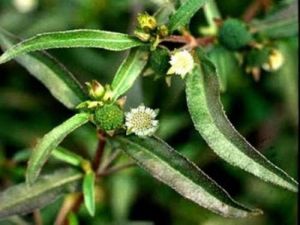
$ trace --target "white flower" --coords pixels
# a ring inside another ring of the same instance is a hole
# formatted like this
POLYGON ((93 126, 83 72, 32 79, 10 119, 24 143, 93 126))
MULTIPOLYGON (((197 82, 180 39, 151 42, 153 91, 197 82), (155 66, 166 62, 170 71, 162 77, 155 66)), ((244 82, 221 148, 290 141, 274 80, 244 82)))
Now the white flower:
POLYGON ((268 62, 263 64, 262 67, 265 70, 270 72, 271 71, 275 71, 279 69, 283 64, 284 63, 284 59, 283 55, 280 51, 273 49, 269 56, 268 62))
POLYGON ((38 4, 38 0, 14 0, 13 3, 15 7, 19 12, 23 13, 27 13, 34 10, 37 6, 38 4))
POLYGON ((175 54, 171 56, 171 60, 169 62, 171 65, 170 69, 168 70, 167 74, 175 74, 179 75, 183 78, 189 73, 191 72, 194 67, 194 61, 192 56, 187 50, 183 50, 183 51, 176 52, 175 54))
POLYGON ((127 133, 133 133, 139 136, 143 137, 144 136, 150 136, 154 134, 158 127, 158 120, 154 120, 158 113, 157 110, 154 110, 144 106, 142 105, 136 108, 132 109, 131 110, 131 111, 125 114, 125 125, 127 129, 127 133))

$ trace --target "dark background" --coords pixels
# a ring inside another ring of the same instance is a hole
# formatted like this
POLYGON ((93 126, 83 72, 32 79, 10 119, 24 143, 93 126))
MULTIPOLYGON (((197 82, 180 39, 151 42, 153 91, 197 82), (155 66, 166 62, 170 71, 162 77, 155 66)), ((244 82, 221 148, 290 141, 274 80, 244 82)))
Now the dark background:
MULTIPOLYGON (((264 211, 264 215, 248 219, 231 220, 220 217, 184 199, 172 190, 154 179, 141 169, 131 169, 102 180, 97 190, 98 202, 96 217, 91 220, 83 206, 78 214, 80 224, 109 224, 126 219, 133 221, 148 221, 160 225, 295 225, 297 220, 297 195, 261 181, 255 177, 225 163, 214 154, 194 129, 187 111, 183 83, 180 79, 175 79, 171 88, 167 87, 164 80, 153 81, 151 76, 138 81, 133 89, 129 94, 127 107, 137 105, 143 102, 148 106, 161 109, 159 117, 161 124, 158 134, 172 146, 191 159, 222 186, 237 200, 250 206, 260 208, 264 211)), ((263 73, 259 82, 255 82, 250 75, 239 70, 227 77, 228 86, 226 92, 222 94, 222 101, 228 116, 234 125, 251 143, 274 163, 282 168, 297 179, 298 115, 298 37, 279 40, 278 44, 285 57, 285 65, 277 73, 263 73)), ((14 61, 0 66, 0 189, 2 190, 11 185, 24 181, 24 172, 27 163, 22 158, 36 142, 37 139, 73 114, 52 97, 45 87, 14 61)), ((155 6, 151 1, 117 0, 39 0, 37 7, 26 13, 22 12, 9 0, 0 0, 0 26, 23 38, 42 32, 82 28, 100 29, 127 33, 132 31, 136 13, 142 10, 154 12, 155 6)), ((49 51, 68 67, 81 82, 97 79, 102 83, 109 83, 125 54, 92 49, 65 49, 49 51)), ((94 128, 87 124, 72 134, 62 144, 89 157, 93 155, 97 140, 94 128)), ((229 0, 225 1, 219 0, 218 5, 223 16, 240 17, 252 1, 229 0)), ((62 201, 61 199, 42 210, 44 224, 52 224, 62 201)), ((204 16, 200 12, 193 18, 191 26, 193 32, 197 36, 200 25, 205 24, 204 16)), ((58 162, 52 161, 45 167, 45 173, 58 166, 58 162)), ((2 220, 0 224, 20 224, 2 220)), ((270 10, 283 2, 275 1, 270 10)), ((32 214, 25 217, 25 219, 32 222, 32 214)), ((258 15, 263 18, 264 13, 258 15)))

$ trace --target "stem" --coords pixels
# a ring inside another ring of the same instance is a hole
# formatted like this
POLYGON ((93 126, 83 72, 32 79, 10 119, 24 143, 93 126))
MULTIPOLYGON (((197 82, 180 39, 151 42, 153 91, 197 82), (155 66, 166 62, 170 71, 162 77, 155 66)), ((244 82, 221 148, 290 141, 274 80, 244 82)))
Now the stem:
POLYGON ((264 9, 265 11, 269 8, 272 3, 272 0, 254 0, 246 10, 243 15, 243 20, 246 22, 250 22, 258 13, 261 9, 264 9))
POLYGON ((118 172, 122 170, 130 168, 136 165, 136 163, 131 163, 133 162, 129 163, 126 164, 113 167, 110 168, 98 174, 98 176, 106 176, 111 174, 114 173, 118 172))
POLYGON ((34 210, 33 215, 35 223, 35 225, 43 225, 43 221, 41 215, 40 210, 36 209, 38 210, 34 210))
POLYGON ((97 174, 100 174, 107 169, 107 168, 111 166, 113 162, 121 156, 121 151, 120 149, 116 149, 112 154, 110 154, 108 158, 102 162, 100 166, 97 171, 97 174))
POLYGON ((55 221, 54 225, 68 225, 67 217, 68 215, 71 211, 75 212, 78 211, 83 200, 83 196, 82 193, 73 193, 66 197, 55 221))
POLYGON ((210 0, 205 4, 203 10, 204 8, 204 14, 209 25, 212 29, 217 30, 217 25, 215 21, 215 19, 221 19, 221 15, 217 6, 216 2, 214 0, 210 0))
POLYGON ((101 131, 98 131, 98 138, 99 140, 98 145, 95 156, 93 162, 93 167, 94 171, 97 171, 101 163, 101 162, 103 155, 106 142, 106 140, 105 133, 101 131))
POLYGON ((161 40, 163 41, 160 42, 164 42, 181 43, 188 45, 186 46, 189 47, 194 48, 198 46, 205 46, 214 42, 216 37, 210 36, 199 38, 195 38, 191 35, 188 35, 186 34, 182 36, 176 35, 171 35, 161 40))

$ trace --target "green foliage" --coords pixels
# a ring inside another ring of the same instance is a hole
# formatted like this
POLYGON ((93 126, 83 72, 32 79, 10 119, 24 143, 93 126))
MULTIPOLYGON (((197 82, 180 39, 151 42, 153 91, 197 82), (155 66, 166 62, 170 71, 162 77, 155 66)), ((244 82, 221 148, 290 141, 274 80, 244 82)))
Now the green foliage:
POLYGON ((89 118, 89 114, 84 113, 80 113, 75 115, 63 123, 52 130, 48 133, 41 139, 33 150, 32 154, 28 162, 28 166, 26 175, 26 179, 29 184, 33 184, 37 178, 43 166, 49 157, 52 151, 63 141, 66 136, 77 128, 88 122, 89 118))
POLYGON ((170 18, 169 24, 168 26, 170 31, 172 32, 181 28, 182 28, 189 23, 190 20, 193 16, 206 2, 206 0, 188 0, 183 4, 182 4, 170 18))
POLYGON ((97 48, 101 48, 114 51, 120 51, 128 49, 134 47, 144 44, 129 36, 124 34, 105 31, 91 30, 73 30, 71 31, 56 32, 50 33, 40 34, 30 39, 25 40, 12 48, 0 57, 0 63, 5 63, 11 59, 16 57, 21 54, 39 50, 43 50, 57 48, 72 48, 76 47, 97 48))
POLYGON ((170 58, 170 54, 168 50, 165 48, 157 48, 156 51, 153 51, 150 56, 149 63, 149 65, 154 72, 159 75, 164 75, 166 74, 168 70, 170 65, 169 62, 170 58))
POLYGON ((2 218, 17 214, 21 214, 28 213, 32 211, 37 208, 41 208, 49 204, 66 193, 73 192, 77 190, 78 183, 82 177, 82 174, 76 171, 68 169, 63 170, 59 170, 54 172, 50 175, 43 176, 38 179, 32 186, 28 186, 28 184, 24 183, 9 188, 0 194, 0 218, 2 218))
MULTIPOLYGON (((45 52, 35 53, 27 55, 23 55, 15 59, 34 76, 44 84, 55 98, 61 102, 69 108, 73 108, 81 102, 87 98, 81 87, 79 83, 69 71, 51 55, 45 52)), ((17 40, 6 32, 0 28, 0 40, 1 46, 5 49, 10 48, 17 40)))
POLYGON ((246 46, 252 39, 252 37, 246 26, 243 22, 236 19, 227 19, 222 25, 219 31, 219 40, 222 45, 231 50, 237 50, 241 48, 246 46))
POLYGON ((14 0, 13 5, 1 2, 0 25, 24 37, 34 36, 23 41, 0 28, 0 43, 3 53, 0 57, 0 64, 14 59, 47 88, 41 88, 29 77, 23 76, 24 71, 12 63, 1 65, 0 106, 0 184, 5 190, 0 195, 0 219, 13 216, 0 224, 26 224, 28 220, 37 220, 40 214, 44 224, 113 224, 170 224, 174 225, 223 224, 294 224, 296 215, 295 206, 298 183, 291 177, 296 175, 296 165, 289 160, 296 157, 297 99, 297 56, 294 49, 298 49, 296 1, 287 1, 283 4, 274 3, 265 13, 259 15, 248 3, 235 0, 229 1, 182 0, 122 1, 93 0, 68 2, 55 0, 50 2, 38 1, 39 6, 25 9, 14 0), (51 50, 52 54, 77 73, 76 78, 56 59, 43 50, 73 48, 65 51, 51 50), (261 210, 246 207, 233 199, 243 202, 250 202, 267 211, 263 216, 261 210), (218 161, 216 155, 228 163, 256 176, 247 176, 240 170, 218 161), (132 127, 142 127, 146 129, 135 135, 130 134, 132 127), (148 178, 144 170, 174 191, 148 178), (23 219, 16 215, 34 212, 35 217, 28 216, 23 219), (52 100, 46 89, 68 109, 52 100), (51 175, 39 177, 40 172, 46 162, 44 170, 51 175), (59 197, 70 192, 63 200, 50 204, 59 197), (145 170, 133 169, 117 173, 133 166, 138 166, 145 170), (51 130, 52 126, 62 120, 66 121, 51 130), (144 105, 149 105, 161 111, 157 117, 157 111, 144 105), (267 183, 275 184, 285 189, 277 189, 267 183), (81 83, 86 83, 87 91, 82 90, 81 83), (128 218, 135 220, 153 220, 153 222, 132 221, 128 218), (116 53, 125 50, 129 50, 127 54, 116 53), (39 140, 45 130, 50 131, 39 140), (62 166, 70 168, 56 171, 62 166), (226 220, 218 215, 232 218, 226 220), (23 183, 25 173, 27 182, 23 183), (62 142, 66 149, 59 146, 62 142), (134 37, 125 33, 134 33, 134 37), (176 192, 184 197, 180 199, 176 192))
POLYGON ((153 176, 162 182, 166 184, 182 195, 186 198, 191 200, 200 205, 226 217, 245 217, 250 215, 248 214, 259 214, 259 211, 255 210, 251 210, 234 201, 228 194, 228 193, 214 182, 209 177, 186 158, 177 152, 160 139, 156 138, 140 138, 133 136, 126 138, 117 136, 116 140, 124 148, 123 150, 136 161, 139 165, 145 169, 153 176))
POLYGON ((219 78, 220 90, 221 92, 225 92, 227 88, 227 82, 229 77, 236 76, 237 72, 239 69, 238 63, 236 58, 234 54, 225 48, 221 46, 217 45, 219 46, 216 46, 208 52, 208 56, 210 59, 214 64, 216 68, 218 77, 219 78))
POLYGON ((271 49, 269 48, 264 48, 262 49, 254 49, 247 54, 246 62, 247 66, 256 67, 261 67, 263 64, 268 62, 271 49))
POLYGON ((95 215, 95 178, 95 174, 92 172, 88 172, 84 175, 83 182, 83 186, 84 202, 87 209, 90 215, 93 216, 95 215))
POLYGON ((222 158, 231 164, 247 171, 257 176, 266 181, 270 182, 288 189, 297 192, 297 182, 283 171, 269 161, 243 138, 233 127, 227 118, 220 103, 218 79, 214 65, 203 55, 202 51, 198 49, 197 54, 201 63, 187 79, 187 86, 186 90, 188 107, 195 126, 196 128, 212 149, 222 158))
POLYGON ((112 87, 113 91, 112 98, 114 101, 116 100, 122 95, 130 88, 131 88, 137 78, 142 72, 147 63, 149 53, 144 49, 140 48, 141 49, 135 49, 130 52, 128 56, 123 62, 119 68, 112 82, 112 87))
POLYGON ((106 131, 114 130, 121 127, 123 125, 124 121, 124 113, 120 108, 120 107, 114 104, 110 104, 112 105, 105 105, 96 109, 94 119, 96 124, 102 129, 106 131))

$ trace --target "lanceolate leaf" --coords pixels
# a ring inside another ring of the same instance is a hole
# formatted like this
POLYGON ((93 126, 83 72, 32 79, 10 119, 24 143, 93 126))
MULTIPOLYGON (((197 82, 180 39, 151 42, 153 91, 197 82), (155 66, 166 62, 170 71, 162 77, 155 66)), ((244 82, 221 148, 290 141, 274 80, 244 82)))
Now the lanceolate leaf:
POLYGON ((9 188, 0 194, 0 219, 17 214, 24 214, 29 213, 36 209, 41 208, 49 204, 59 198, 62 194, 70 192, 76 191, 79 182, 82 177, 81 173, 76 171, 67 169, 63 169, 56 172, 51 175, 43 176, 34 183, 31 187, 24 183, 9 188))
POLYGON ((143 43, 136 39, 130 36, 125 34, 105 31, 95 30, 73 30, 67 31, 45 33, 37 35, 32 38, 25 40, 7 50, 0 58, 0 63, 4 63, 17 56, 26 53, 34 51, 41 50, 57 48, 72 48, 76 47, 95 48, 100 48, 115 51, 120 51, 132 48, 138 46, 143 45, 143 43))
POLYGON ((89 114, 84 113, 80 113, 75 115, 60 125, 56 127, 48 133, 41 139, 33 150, 32 154, 29 160, 26 175, 27 182, 32 185, 37 178, 40 172, 42 167, 45 163, 49 157, 51 153, 63 140, 66 136, 77 128, 88 122, 89 118, 89 114))
POLYGON ((139 49, 132 49, 128 56, 123 62, 117 72, 114 78, 112 83, 113 95, 113 100, 117 100, 120 96, 124 94, 127 90, 131 88, 137 78, 142 72, 147 63, 148 57, 148 51, 147 51, 142 48, 137 48, 139 49))
MULTIPOLYGON (((40 52, 21 56, 16 58, 16 61, 29 71, 30 73, 44 84, 55 98, 69 108, 74 108, 82 101, 86 100, 86 96, 82 89, 80 85, 74 77, 66 68, 50 55, 45 52, 40 52)), ((6 49, 12 46, 16 42, 16 38, 13 37, 4 31, 0 29, 0 43, 2 48, 6 49)))
POLYGON ((187 103, 193 121, 196 128, 212 149, 222 158, 229 163, 253 174, 264 180, 293 191, 297 191, 297 182, 282 170, 269 161, 243 138, 234 128, 227 118, 223 110, 220 100, 218 79, 214 65, 202 54, 201 50, 197 49, 197 53, 201 66, 197 65, 192 74, 187 77, 186 85, 187 103))
POLYGON ((93 216, 95 215, 95 178, 95 174, 92 172, 87 172, 89 173, 85 174, 83 182, 83 186, 84 202, 87 209, 90 215, 93 216))
POLYGON ((182 27, 186 25, 192 17, 206 2, 206 0, 187 0, 171 17, 169 23, 169 28, 171 32, 182 27))
POLYGON ((210 178, 195 165, 179 153, 174 150, 164 142, 157 138, 141 138, 134 136, 124 137, 120 136, 116 138, 126 153, 134 159, 141 167, 145 169, 153 176, 169 186, 186 198, 191 200, 201 206, 226 217, 245 217, 250 215, 260 213, 256 210, 251 210, 234 201, 224 189, 223 189, 210 178))

